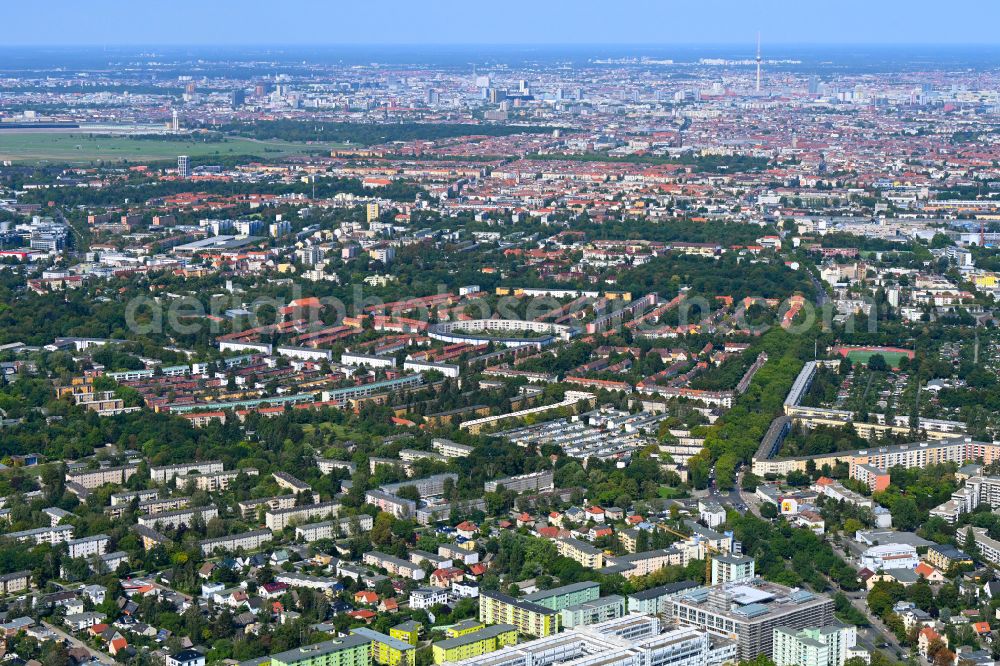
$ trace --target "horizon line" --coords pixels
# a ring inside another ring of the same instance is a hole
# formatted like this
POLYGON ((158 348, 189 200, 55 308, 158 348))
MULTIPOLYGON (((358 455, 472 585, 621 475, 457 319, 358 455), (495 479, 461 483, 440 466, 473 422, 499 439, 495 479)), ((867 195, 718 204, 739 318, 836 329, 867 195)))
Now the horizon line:
MULTIPOLYGON (((235 42, 229 43, 189 42, 141 43, 137 42, 75 43, 37 43, 1 44, 0 49, 51 48, 62 49, 124 47, 149 49, 162 48, 190 48, 195 47, 218 48, 295 48, 396 47, 400 48, 449 47, 476 48, 488 47, 531 48, 548 47, 625 47, 634 48, 708 47, 753 45, 755 40, 712 42, 706 41, 678 42, 577 42, 573 41, 559 42, 349 42, 333 43, 311 42, 296 43, 268 42, 235 42)), ((814 41, 803 42, 787 41, 771 41, 762 38, 762 45, 807 47, 812 46, 828 47, 832 46, 855 47, 860 46, 875 47, 919 47, 1000 48, 1000 42, 924 42, 814 41)))

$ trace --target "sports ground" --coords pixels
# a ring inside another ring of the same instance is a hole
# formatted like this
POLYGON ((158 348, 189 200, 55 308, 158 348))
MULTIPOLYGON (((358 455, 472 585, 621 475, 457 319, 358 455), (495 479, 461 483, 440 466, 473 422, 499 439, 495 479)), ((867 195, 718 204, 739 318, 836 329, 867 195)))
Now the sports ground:
POLYGON ((900 363, 903 358, 907 358, 911 359, 915 356, 913 351, 900 348, 890 347, 836 347, 833 351, 849 359, 854 363, 859 363, 866 364, 871 357, 877 355, 881 355, 892 368, 898 368, 900 363))

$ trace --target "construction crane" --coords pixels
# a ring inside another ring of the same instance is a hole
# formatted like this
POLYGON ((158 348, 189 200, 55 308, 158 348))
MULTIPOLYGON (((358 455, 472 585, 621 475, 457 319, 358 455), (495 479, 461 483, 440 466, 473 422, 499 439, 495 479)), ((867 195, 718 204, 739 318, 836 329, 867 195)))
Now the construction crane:
MULTIPOLYGON (((722 550, 712 545, 707 540, 703 544, 705 551, 705 585, 711 585, 712 561, 713 556, 724 554, 722 550)), ((689 539, 692 535, 683 533, 669 527, 660 525, 660 527, 669 533, 684 539, 689 539)))

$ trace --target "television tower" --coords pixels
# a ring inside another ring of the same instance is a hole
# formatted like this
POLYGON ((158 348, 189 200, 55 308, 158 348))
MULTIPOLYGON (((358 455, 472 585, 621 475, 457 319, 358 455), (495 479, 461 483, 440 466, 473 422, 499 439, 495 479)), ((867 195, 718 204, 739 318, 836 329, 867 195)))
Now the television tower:
POLYGON ((762 61, 761 54, 760 31, 757 35, 756 68, 756 92, 761 93, 761 67, 762 61))

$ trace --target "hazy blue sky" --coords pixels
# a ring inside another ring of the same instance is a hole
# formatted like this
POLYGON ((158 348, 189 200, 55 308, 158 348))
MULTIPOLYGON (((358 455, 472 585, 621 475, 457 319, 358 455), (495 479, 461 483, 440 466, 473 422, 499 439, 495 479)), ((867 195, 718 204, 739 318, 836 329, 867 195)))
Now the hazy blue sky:
POLYGON ((4 2, 3 44, 92 45, 137 44, 284 44, 334 45, 341 44, 535 44, 614 43, 671 44, 752 42, 759 29, 765 43, 824 43, 995 44, 1000 42, 1000 3, 993 0, 656 0, 501 0, 496 2, 442 0, 52 0, 42 3, 4 2))

